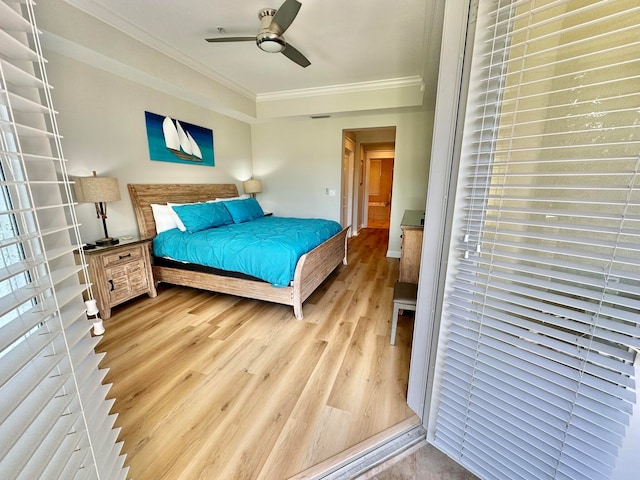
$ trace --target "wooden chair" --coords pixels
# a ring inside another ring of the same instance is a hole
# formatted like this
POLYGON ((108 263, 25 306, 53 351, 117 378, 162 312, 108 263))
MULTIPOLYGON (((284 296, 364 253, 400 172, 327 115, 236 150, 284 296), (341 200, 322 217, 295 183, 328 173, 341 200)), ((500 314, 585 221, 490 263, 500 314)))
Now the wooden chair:
POLYGON ((394 287, 394 293, 393 300, 394 304, 392 320, 391 337, 390 344, 395 346, 395 341, 398 319, 400 310, 406 310, 415 312, 417 300, 417 284, 397 281, 394 287))

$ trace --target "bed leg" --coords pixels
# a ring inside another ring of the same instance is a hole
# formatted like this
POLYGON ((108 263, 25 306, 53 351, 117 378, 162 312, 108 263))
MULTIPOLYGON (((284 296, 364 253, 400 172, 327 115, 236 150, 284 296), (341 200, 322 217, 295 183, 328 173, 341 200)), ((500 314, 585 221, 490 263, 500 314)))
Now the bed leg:
POLYGON ((294 310, 294 314, 297 320, 302 320, 303 318, 302 304, 296 304, 293 306, 294 310))

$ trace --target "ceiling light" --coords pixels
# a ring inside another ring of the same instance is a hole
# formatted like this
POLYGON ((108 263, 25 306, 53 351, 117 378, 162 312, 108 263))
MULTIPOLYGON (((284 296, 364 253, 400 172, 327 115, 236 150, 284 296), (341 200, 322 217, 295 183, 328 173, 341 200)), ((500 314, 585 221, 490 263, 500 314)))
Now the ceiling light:
POLYGON ((256 42, 258 47, 262 50, 266 52, 273 53, 279 53, 283 51, 286 45, 285 41, 281 36, 271 32, 265 32, 259 34, 256 38, 256 42))

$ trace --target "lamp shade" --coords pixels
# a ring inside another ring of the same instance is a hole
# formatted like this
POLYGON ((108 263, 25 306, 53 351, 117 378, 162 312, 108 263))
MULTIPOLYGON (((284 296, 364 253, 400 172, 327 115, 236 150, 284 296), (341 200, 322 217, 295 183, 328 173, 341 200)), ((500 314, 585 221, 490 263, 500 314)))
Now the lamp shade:
POLYGON ((250 180, 244 181, 243 184, 243 188, 245 193, 250 194, 258 193, 262 192, 262 185, 261 180, 251 179, 250 180))
POLYGON ((91 203, 108 202, 120 200, 120 191, 117 178, 113 177, 100 177, 95 176, 91 177, 77 177, 75 187, 76 198, 79 203, 91 203))

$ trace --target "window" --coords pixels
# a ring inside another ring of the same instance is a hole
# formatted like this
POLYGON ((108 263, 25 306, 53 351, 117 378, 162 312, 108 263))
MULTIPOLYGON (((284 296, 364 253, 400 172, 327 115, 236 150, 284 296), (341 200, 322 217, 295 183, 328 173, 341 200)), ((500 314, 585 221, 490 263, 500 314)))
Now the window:
MULTIPOLYGON (((0 267, 5 274, 0 277, 0 298, 6 297, 15 291, 17 291, 26 286, 31 281, 28 272, 18 267, 25 259, 24 253, 18 243, 11 242, 18 236, 15 218, 10 212, 13 210, 11 206, 8 189, 3 186, 0 196, 0 226, 1 238, 6 244, 0 251, 2 258, 2 262, 0 267), (17 273, 12 275, 12 271, 17 273)), ((20 315, 28 311, 34 304, 33 299, 4 314, 0 319, 0 330, 14 320, 20 315)), ((5 178, 4 172, 0 167, 0 180, 4 182, 5 178)), ((9 347, 0 353, 0 359, 9 351, 11 347, 9 347)))
POLYGON ((451 234, 452 242, 446 269, 439 351, 433 393, 433 412, 428 435, 434 444, 483 478, 609 478, 637 398, 633 365, 640 343, 640 110, 637 1, 479 0, 451 234))

